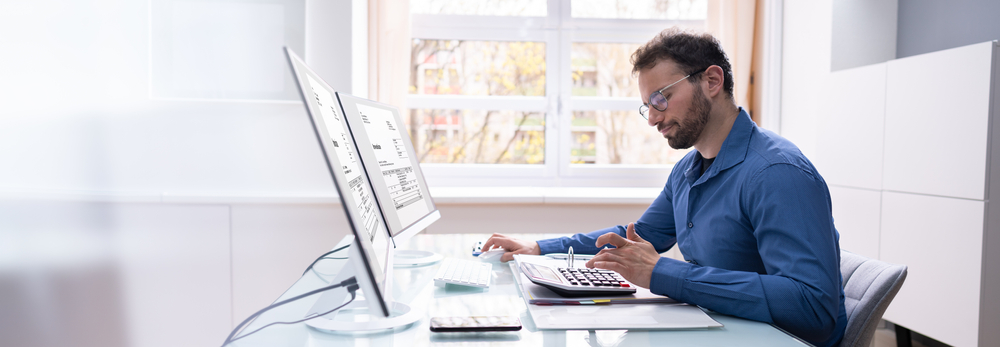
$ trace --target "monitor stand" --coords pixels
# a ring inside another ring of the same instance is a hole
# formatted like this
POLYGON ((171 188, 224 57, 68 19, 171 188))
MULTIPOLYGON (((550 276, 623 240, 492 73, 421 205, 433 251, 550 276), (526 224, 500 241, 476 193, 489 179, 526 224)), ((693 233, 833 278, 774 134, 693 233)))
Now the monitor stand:
MULTIPOLYGON (((365 299, 360 295, 348 305, 329 314, 306 321, 307 325, 320 331, 336 333, 373 332, 407 326, 420 320, 422 316, 407 305, 402 303, 389 301, 387 305, 390 310, 391 317, 381 317, 379 303, 365 299)), ((337 283, 345 280, 353 276, 358 280, 361 294, 370 290, 378 289, 368 280, 356 275, 365 271, 360 256, 359 246, 356 242, 351 245, 347 262, 338 274, 330 283, 337 283)), ((349 292, 340 288, 323 293, 304 317, 309 317, 324 313, 341 305, 349 298, 349 292)), ((389 280, 385 287, 389 287, 389 280)), ((392 276, 391 271, 387 276, 392 276)))
POLYGON ((398 249, 394 251, 394 265, 398 267, 419 267, 433 264, 443 259, 443 256, 435 252, 415 250, 402 250, 398 249))

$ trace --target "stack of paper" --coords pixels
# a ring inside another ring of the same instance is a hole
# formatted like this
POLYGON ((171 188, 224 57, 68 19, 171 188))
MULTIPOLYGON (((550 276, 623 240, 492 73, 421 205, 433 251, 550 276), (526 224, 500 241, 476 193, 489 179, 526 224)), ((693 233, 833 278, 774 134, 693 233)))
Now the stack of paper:
POLYGON ((519 269, 518 262, 530 262, 556 267, 565 266, 565 260, 558 260, 542 256, 515 255, 515 262, 511 262, 510 266, 527 306, 530 315, 537 329, 599 330, 618 329, 641 330, 718 328, 724 326, 696 306, 678 302, 668 297, 654 294, 647 289, 637 287, 637 291, 634 295, 584 298, 564 298, 544 287, 532 283, 519 269))

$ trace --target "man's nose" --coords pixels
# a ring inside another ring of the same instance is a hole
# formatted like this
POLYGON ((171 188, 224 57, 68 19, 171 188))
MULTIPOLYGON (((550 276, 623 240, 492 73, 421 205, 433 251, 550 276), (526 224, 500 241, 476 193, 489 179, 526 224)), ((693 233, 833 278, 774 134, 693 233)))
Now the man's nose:
POLYGON ((655 126, 661 121, 663 114, 663 112, 659 111, 652 107, 650 107, 648 111, 647 118, 647 124, 650 126, 655 126))

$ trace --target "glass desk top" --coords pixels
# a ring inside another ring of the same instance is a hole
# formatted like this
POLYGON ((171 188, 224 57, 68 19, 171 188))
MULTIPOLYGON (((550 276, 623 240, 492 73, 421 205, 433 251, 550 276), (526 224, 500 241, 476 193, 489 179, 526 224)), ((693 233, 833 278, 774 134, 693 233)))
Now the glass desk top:
MULTIPOLYGON (((800 340, 768 324, 710 312, 710 316, 725 326, 719 329, 644 331, 636 330, 538 330, 534 325, 513 278, 513 274, 507 263, 494 262, 491 286, 485 289, 449 285, 444 287, 434 285, 433 278, 441 262, 430 265, 413 267, 396 267, 393 273, 392 300, 406 304, 421 314, 422 318, 417 322, 408 326, 371 333, 353 333, 347 334, 323 332, 309 327, 304 323, 273 325, 247 337, 234 342, 232 346, 553 346, 809 346, 800 340), (515 332, 437 333, 429 331, 429 318, 440 316, 516 316, 522 321, 523 329, 515 332)), ((447 257, 462 259, 477 259, 470 254, 474 244, 487 238, 487 234, 421 234, 412 238, 397 248, 432 251, 447 257)), ((325 286, 339 271, 347 261, 339 259, 324 259, 316 264, 315 270, 304 275, 285 292, 276 302, 325 286)), ((272 322, 294 321, 302 319, 320 295, 314 295, 269 311, 259 317, 242 332, 250 332, 272 322)), ((557 235, 527 234, 514 236, 529 239, 541 239, 557 235)), ((329 257, 346 257, 347 249, 329 257)), ((340 245, 346 245, 350 238, 345 238, 340 245)), ((365 315, 358 315, 355 319, 366 319, 365 315)))

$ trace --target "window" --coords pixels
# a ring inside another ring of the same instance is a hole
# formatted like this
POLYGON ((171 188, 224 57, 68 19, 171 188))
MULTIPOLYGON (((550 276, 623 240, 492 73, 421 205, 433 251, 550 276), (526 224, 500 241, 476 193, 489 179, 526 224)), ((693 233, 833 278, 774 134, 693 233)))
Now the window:
POLYGON ((655 130, 651 130, 637 111, 641 101, 629 58, 636 48, 664 29, 675 25, 704 31, 708 0, 411 0, 412 26, 411 67, 407 101, 408 127, 428 178, 435 185, 661 186, 672 165, 689 151, 672 149, 655 130))

